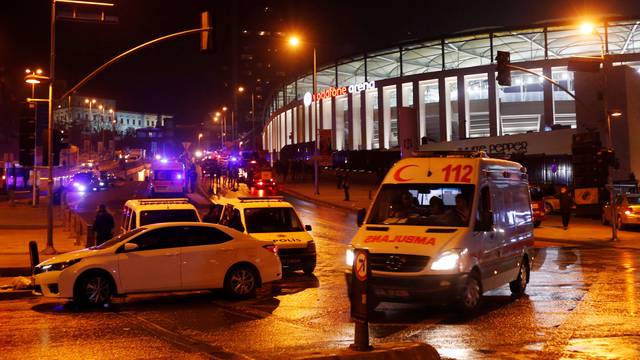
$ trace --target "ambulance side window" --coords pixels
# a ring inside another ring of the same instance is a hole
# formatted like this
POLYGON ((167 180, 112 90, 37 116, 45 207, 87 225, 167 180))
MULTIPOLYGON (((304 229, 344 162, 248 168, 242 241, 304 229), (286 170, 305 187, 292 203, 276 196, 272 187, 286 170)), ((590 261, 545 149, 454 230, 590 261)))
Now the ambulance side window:
POLYGON ((476 222, 475 231, 491 231, 493 226, 493 215, 491 205, 491 196, 490 191, 488 186, 486 186, 481 189, 480 198, 478 204, 478 208, 476 222))

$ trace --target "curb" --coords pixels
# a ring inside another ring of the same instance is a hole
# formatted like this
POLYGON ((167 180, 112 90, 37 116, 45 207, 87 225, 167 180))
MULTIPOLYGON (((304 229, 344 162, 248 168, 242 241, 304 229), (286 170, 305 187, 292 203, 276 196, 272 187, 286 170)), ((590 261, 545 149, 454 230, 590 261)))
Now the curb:
POLYGON ((441 359, 436 349, 432 346, 424 343, 410 342, 402 343, 385 343, 375 345, 373 350, 366 352, 354 351, 349 349, 331 350, 319 352, 312 352, 298 355, 288 356, 287 359, 291 359, 302 360, 302 359, 315 360, 365 359, 380 360, 418 360, 441 359))
POLYGON ((283 189, 279 188, 278 191, 291 196, 307 201, 326 206, 331 207, 337 208, 349 211, 357 212, 358 208, 350 206, 342 205, 327 201, 318 199, 311 197, 290 189, 283 189))
POLYGON ((13 300, 25 299, 30 298, 34 298, 38 296, 38 295, 33 294, 32 290, 13 290, 11 291, 0 291, 0 301, 13 300))
POLYGON ((6 268, 0 268, 0 277, 12 277, 25 276, 29 277, 32 276, 32 271, 30 267, 8 267, 6 268))
POLYGON ((577 240, 569 240, 553 238, 538 237, 534 236, 534 241, 553 243, 562 244, 567 244, 583 246, 589 246, 599 248, 614 248, 636 250, 640 250, 640 248, 636 247, 622 246, 618 246, 620 242, 605 241, 599 240, 587 240, 583 241, 577 240))

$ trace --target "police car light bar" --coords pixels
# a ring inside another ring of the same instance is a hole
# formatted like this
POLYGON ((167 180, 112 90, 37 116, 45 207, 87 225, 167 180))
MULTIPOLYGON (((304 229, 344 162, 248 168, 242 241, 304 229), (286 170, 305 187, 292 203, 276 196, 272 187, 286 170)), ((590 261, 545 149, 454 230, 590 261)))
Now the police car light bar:
POLYGON ((267 201, 279 202, 284 201, 284 197, 282 196, 269 196, 265 197, 238 197, 239 202, 263 202, 267 201))
POLYGON ((186 198, 174 198, 172 199, 142 199, 138 200, 140 205, 150 205, 159 204, 157 205, 166 204, 189 204, 189 200, 186 198))

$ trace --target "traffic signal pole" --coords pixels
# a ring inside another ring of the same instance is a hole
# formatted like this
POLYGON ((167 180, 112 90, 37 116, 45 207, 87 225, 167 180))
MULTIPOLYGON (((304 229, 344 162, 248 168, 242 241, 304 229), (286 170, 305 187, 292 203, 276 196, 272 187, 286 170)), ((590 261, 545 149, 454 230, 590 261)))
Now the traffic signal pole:
POLYGON ((57 252, 54 247, 53 240, 53 206, 54 198, 53 189, 54 185, 53 174, 53 90, 55 75, 55 31, 56 9, 55 0, 52 0, 51 5, 50 34, 50 59, 49 78, 48 113, 47 150, 48 168, 47 191, 48 195, 47 212, 47 236, 46 247, 43 251, 43 254, 56 254, 57 252))

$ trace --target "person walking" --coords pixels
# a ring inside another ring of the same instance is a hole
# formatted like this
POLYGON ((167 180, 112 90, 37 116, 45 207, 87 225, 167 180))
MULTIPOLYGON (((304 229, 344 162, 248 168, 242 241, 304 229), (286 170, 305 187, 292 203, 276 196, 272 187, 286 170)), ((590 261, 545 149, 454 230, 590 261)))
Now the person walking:
POLYGON ((112 215, 108 212, 104 204, 100 204, 93 225, 93 230, 96 234, 96 245, 99 245, 110 239, 112 236, 112 232, 115 225, 114 219, 112 215))
POLYGON ((563 185, 560 190, 558 197, 560 205, 560 210, 562 218, 562 222, 564 230, 568 229, 570 219, 570 215, 573 205, 573 201, 566 185, 563 185))

